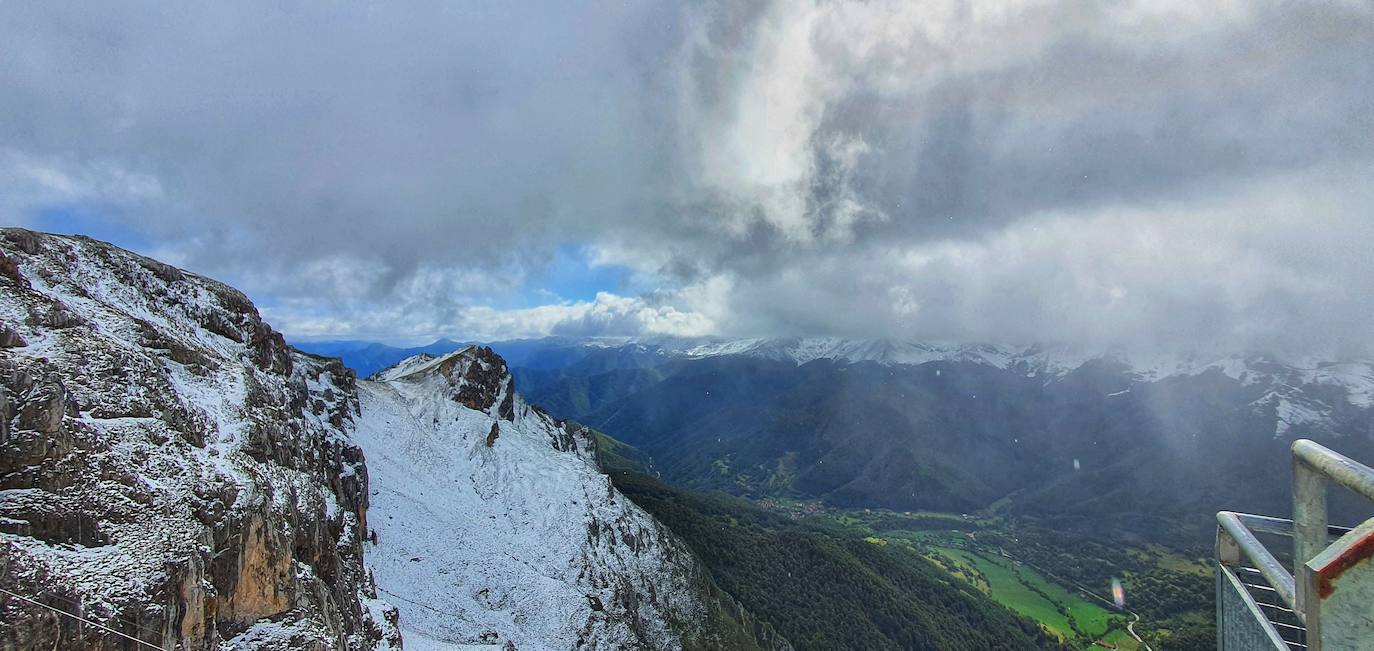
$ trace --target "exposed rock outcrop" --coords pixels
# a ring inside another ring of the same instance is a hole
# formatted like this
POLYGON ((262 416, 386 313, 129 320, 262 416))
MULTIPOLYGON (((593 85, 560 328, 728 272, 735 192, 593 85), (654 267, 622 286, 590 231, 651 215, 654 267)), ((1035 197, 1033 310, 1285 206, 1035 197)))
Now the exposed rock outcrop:
MULTIPOLYGON (((307 356, 291 350, 240 291, 89 239, 0 230, 0 586, 164 648, 370 649, 399 642, 393 626, 395 612, 376 597, 361 564, 368 504, 367 475, 361 451, 346 438, 358 409, 353 373, 334 360, 307 356)), ((132 642, 15 598, 0 597, 0 649, 131 649, 132 642)))

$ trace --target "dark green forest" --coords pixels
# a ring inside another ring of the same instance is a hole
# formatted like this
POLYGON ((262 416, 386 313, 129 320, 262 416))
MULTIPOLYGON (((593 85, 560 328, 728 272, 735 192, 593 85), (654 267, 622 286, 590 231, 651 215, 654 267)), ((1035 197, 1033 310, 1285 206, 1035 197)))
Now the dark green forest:
POLYGON ((763 511, 745 500, 720 494, 688 493, 641 474, 623 470, 610 471, 616 487, 678 534, 699 556, 719 584, 758 617, 770 623, 799 650, 860 650, 909 649, 934 651, 1056 649, 1058 644, 1043 634, 1035 622, 1022 618, 951 579, 933 566, 924 567, 881 546, 794 522, 788 517, 763 511))

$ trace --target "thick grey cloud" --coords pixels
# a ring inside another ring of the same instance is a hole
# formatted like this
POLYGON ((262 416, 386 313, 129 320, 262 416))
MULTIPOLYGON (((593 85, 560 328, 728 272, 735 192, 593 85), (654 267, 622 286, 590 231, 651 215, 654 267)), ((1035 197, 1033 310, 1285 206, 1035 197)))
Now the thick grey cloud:
POLYGON ((156 241, 154 253, 243 285, 289 333, 394 337, 583 333, 842 334, 952 339, 1361 350, 1373 343, 1374 271, 1365 250, 1374 220, 1374 7, 1365 2, 912 2, 851 1, 507 5, 503 3, 372 5, 238 3, 225 6, 17 4, 0 13, 0 206, 7 221, 28 222, 42 205, 87 204, 156 241), (529 306, 526 285, 559 246, 589 246, 601 262, 628 266, 650 294, 529 306))

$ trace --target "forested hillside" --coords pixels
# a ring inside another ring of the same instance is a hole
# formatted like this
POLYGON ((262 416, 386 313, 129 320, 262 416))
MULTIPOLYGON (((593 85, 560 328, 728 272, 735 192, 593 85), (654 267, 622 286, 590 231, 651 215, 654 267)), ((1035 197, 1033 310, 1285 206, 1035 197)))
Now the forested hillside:
POLYGON ((1018 616, 950 579, 935 567, 896 557, 899 552, 863 540, 795 523, 787 517, 766 512, 743 500, 726 496, 687 493, 635 472, 616 470, 611 472, 615 486, 684 539, 710 570, 720 585, 751 611, 771 624, 798 649, 827 650, 921 649, 930 651, 1053 649, 1059 645, 1042 633, 1036 623, 1018 616))

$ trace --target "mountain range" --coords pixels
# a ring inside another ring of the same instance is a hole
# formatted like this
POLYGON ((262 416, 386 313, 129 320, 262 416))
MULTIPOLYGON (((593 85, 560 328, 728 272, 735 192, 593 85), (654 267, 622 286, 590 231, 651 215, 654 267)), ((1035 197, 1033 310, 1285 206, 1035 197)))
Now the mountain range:
POLYGON ((1374 434, 1374 364, 1365 359, 1287 358, 1269 354, 1211 353, 1146 354, 1043 346, 963 345, 830 338, 708 339, 552 338, 490 343, 508 359, 525 395, 559 417, 575 419, 633 446, 652 458, 665 479, 689 488, 721 490, 749 497, 819 499, 838 506, 959 511, 987 510, 1096 526, 1104 523, 1160 539, 1206 540, 1215 509, 1238 508, 1283 515, 1288 509, 1286 446, 1297 437, 1313 438, 1368 462, 1374 434))
MULTIPOLYGON (((724 649, 791 651, 787 636, 752 610, 760 606, 806 640, 800 649, 865 648, 979 649, 1004 643, 1028 649, 1060 646, 1036 624, 957 584, 926 561, 885 551, 852 536, 785 528, 785 519, 743 509, 727 549, 700 535, 733 522, 708 502, 622 477, 657 514, 624 495, 602 468, 607 459, 649 460, 631 447, 538 407, 519 392, 520 377, 496 351, 479 345, 410 355, 360 381, 342 361, 291 348, 242 293, 224 284, 88 238, 0 228, 0 590, 0 648, 30 651, 67 647, 109 651, 137 648, 365 650, 724 649), (773 600, 771 585, 793 585, 791 602, 773 600), (748 606, 723 587, 722 577, 748 598, 748 606), (800 540, 811 550, 802 562, 794 553, 800 540), (682 534, 659 519, 670 515, 682 534)), ((661 368, 659 353, 636 347, 549 348, 549 342, 516 342, 502 347, 529 368, 558 373, 661 368)))
MULTIPOLYGON (((1092 532, 1091 540, 1195 548, 1211 534, 1212 512, 1222 507, 1283 515, 1288 505, 1287 446, 1296 437, 1310 437, 1368 463, 1374 434, 1374 372, 1366 359, 1308 360, 1244 354, 1143 355, 1034 346, 966 345, 826 338, 730 339, 543 338, 474 345, 441 340, 416 351, 352 341, 288 345, 242 293, 226 285, 91 239, 2 229, 0 250, 0 587, 25 599, 0 599, 0 648, 124 649, 136 644, 193 649, 610 649, 1053 648, 1065 642, 960 583, 917 552, 851 534, 835 520, 802 521, 759 505, 785 503, 807 513, 938 511, 957 522, 998 521, 1029 531, 1092 532)), ((1336 497, 1331 510, 1338 520, 1363 515, 1336 497)))

